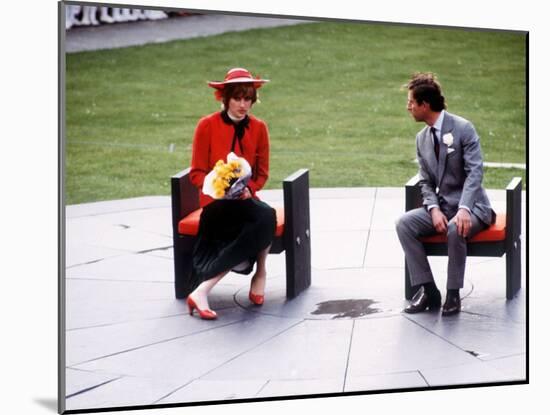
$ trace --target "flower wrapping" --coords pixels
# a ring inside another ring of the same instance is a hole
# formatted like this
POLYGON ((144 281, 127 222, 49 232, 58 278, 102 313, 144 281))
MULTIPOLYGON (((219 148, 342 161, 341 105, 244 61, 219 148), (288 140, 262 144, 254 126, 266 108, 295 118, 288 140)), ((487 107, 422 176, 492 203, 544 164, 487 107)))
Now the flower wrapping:
POLYGON ((218 160, 212 171, 205 176, 202 192, 207 195, 215 199, 238 199, 249 182, 251 175, 251 168, 247 160, 231 152, 227 156, 227 164, 222 160, 218 160))

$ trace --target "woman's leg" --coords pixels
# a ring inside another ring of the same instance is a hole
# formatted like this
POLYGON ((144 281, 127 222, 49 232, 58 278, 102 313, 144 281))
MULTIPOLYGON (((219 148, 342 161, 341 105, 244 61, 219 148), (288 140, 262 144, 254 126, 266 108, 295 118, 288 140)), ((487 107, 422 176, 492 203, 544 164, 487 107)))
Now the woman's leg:
POLYGON ((212 289, 229 271, 226 271, 216 276, 201 283, 189 296, 193 299, 197 306, 200 310, 210 309, 208 301, 208 295, 212 289))
POLYGON ((267 274, 266 267, 266 260, 271 247, 270 244, 266 249, 260 251, 257 257, 257 261, 256 272, 252 278, 250 291, 254 294, 259 295, 264 295, 265 290, 266 278, 267 274))

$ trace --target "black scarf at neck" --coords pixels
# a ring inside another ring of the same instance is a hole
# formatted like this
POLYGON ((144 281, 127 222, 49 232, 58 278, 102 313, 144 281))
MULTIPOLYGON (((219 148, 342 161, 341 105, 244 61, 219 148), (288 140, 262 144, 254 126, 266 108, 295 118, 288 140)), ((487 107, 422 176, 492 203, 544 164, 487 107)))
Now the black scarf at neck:
POLYGON ((247 129, 249 125, 249 118, 247 114, 242 120, 237 122, 233 121, 228 115, 226 110, 221 111, 221 116, 224 122, 229 125, 233 125, 234 129, 234 133, 232 142, 231 151, 234 152, 236 143, 238 138, 239 148, 240 146, 241 154, 243 150, 242 146, 241 141, 245 133, 245 129, 247 129))

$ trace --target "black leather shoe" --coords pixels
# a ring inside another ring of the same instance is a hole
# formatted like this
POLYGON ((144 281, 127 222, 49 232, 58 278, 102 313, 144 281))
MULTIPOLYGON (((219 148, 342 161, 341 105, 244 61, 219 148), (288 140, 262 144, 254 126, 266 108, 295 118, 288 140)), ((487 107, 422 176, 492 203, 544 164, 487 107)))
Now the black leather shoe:
POLYGON ((459 294, 451 294, 447 293, 446 299, 442 309, 442 316, 449 316, 457 314, 461 311, 461 300, 459 294))
POLYGON ((424 287, 421 287, 414 295, 411 302, 403 311, 410 314, 413 314, 425 311, 427 309, 431 310, 435 309, 439 309, 441 306, 441 296, 439 290, 435 294, 429 295, 425 292, 424 287))

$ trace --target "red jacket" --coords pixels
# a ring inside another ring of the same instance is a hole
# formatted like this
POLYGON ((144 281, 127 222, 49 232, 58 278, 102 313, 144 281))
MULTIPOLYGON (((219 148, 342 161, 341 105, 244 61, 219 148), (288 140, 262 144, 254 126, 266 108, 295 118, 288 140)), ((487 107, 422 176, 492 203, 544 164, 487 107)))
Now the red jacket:
MULTIPOLYGON (((212 202, 212 198, 202 193, 202 188, 205 176, 212 170, 217 161, 221 159, 226 162, 226 158, 231 149, 234 133, 234 126, 223 121, 220 111, 199 119, 194 135, 191 164, 190 179, 193 185, 200 189, 200 206, 203 207, 212 202)), ((261 120, 249 115, 249 124, 240 142, 242 149, 237 141, 233 152, 240 157, 244 157, 249 163, 252 170, 252 177, 248 184, 253 196, 264 186, 268 178, 269 170, 269 136, 266 124, 261 120)))

